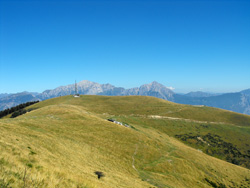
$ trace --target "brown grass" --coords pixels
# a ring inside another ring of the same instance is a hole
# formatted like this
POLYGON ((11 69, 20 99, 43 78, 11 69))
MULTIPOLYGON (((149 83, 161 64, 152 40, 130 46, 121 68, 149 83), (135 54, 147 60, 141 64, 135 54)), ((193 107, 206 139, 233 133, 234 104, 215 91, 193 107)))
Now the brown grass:
POLYGON ((127 187, 212 187, 205 179, 206 178, 213 182, 227 186, 236 187, 241 185, 249 186, 250 172, 249 170, 220 160, 209 156, 185 145, 167 134, 152 127, 144 127, 141 123, 133 124, 134 129, 128 128, 109 122, 105 118, 112 114, 117 116, 135 114, 157 114, 162 115, 164 111, 174 111, 183 106, 148 97, 118 97, 82 96, 78 98, 67 96, 49 100, 33 105, 32 108, 40 108, 13 119, 0 119, 0 184, 15 187, 94 187, 98 188, 127 187), (106 176, 98 180, 95 171, 102 171, 106 176), (135 166, 138 171, 133 168, 133 156, 135 166))

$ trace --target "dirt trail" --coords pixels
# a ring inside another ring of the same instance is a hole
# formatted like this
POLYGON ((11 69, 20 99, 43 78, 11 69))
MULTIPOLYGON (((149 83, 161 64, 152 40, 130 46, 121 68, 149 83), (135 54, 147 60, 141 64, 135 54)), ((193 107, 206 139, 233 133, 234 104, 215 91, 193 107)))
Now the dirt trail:
MULTIPOLYGON (((230 123, 220 122, 215 122, 205 121, 201 121, 189 119, 182 118, 172 117, 166 116, 152 115, 148 115, 147 118, 160 119, 167 119, 176 120, 180 120, 190 122, 200 123, 204 123, 219 124, 228 124, 230 123)), ((231 125, 233 125, 232 123, 231 125)))

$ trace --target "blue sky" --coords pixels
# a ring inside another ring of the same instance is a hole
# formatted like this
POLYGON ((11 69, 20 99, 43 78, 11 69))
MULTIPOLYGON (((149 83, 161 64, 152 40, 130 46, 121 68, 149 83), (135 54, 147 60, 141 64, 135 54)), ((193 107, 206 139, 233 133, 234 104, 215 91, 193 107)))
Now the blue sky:
POLYGON ((88 80, 100 83, 109 83, 113 85, 128 88, 135 87, 154 81, 159 82, 169 87, 174 87, 176 92, 202 91, 221 92, 234 92, 250 88, 250 0, 170 0, 126 0, 122 1, 116 0, 104 0, 100 1, 90 0, 0 0, 0 93, 11 93, 25 91, 33 91, 40 92, 63 85, 71 84, 75 81, 88 80))

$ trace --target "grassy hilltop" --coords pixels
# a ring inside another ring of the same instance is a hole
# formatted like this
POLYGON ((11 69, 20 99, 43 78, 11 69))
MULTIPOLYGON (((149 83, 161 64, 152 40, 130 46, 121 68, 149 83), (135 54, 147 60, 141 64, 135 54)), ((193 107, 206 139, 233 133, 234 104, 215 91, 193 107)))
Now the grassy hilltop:
POLYGON ((82 96, 78 98, 66 96, 47 100, 26 108, 34 110, 12 119, 8 118, 0 119, 0 187, 40 187, 110 188, 115 187, 143 188, 150 187, 170 188, 209 187, 250 187, 250 116, 235 113, 214 108, 176 104, 163 100, 151 97, 135 96, 124 97, 82 96), (130 128, 107 121, 109 117, 125 124, 130 124, 130 128), (100 179, 96 177, 95 171, 102 171, 105 176, 100 179))

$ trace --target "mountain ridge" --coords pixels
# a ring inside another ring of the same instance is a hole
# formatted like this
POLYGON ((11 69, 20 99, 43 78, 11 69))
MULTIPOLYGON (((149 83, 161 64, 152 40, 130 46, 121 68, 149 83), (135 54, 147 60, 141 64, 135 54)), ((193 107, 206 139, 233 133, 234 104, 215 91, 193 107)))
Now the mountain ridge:
MULTIPOLYGON (((140 87, 137 87, 126 89, 122 87, 117 87, 108 83, 106 84, 100 84, 92 81, 84 80, 77 83, 78 93, 84 95, 96 95, 119 96, 128 96, 132 95, 151 96, 182 104, 199 105, 205 105, 224 109, 236 112, 250 115, 250 88, 239 92, 231 93, 215 94, 200 92, 191 92, 183 95, 177 94, 167 87, 155 81, 148 84, 141 85, 140 87)), ((25 92, 14 94, 2 94, 0 100, 0 110, 12 107, 21 103, 37 100, 44 100, 56 97, 68 95, 73 95, 75 92, 75 84, 70 84, 65 86, 61 86, 54 89, 46 90, 41 93, 33 93, 25 92)))

